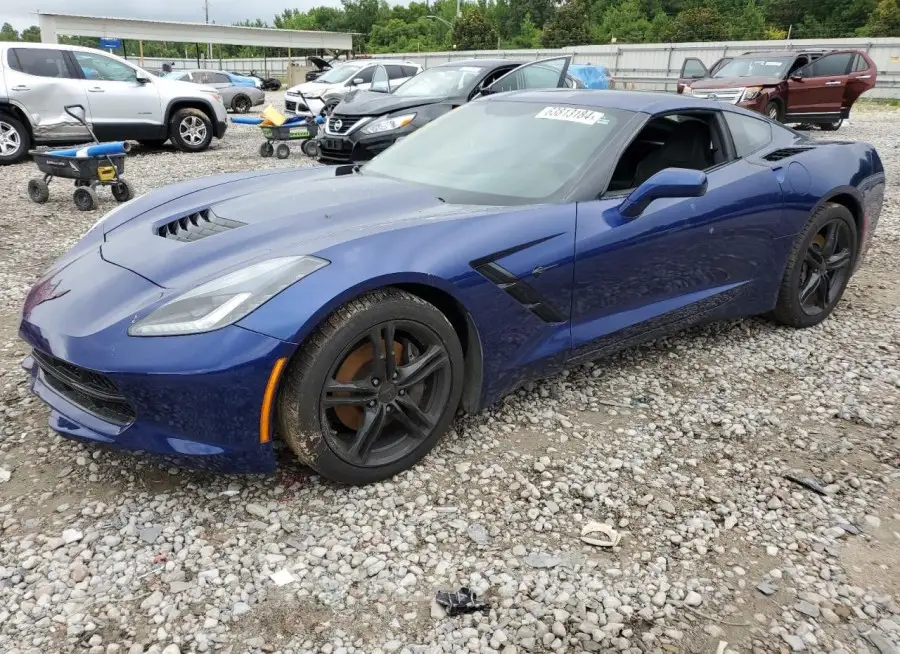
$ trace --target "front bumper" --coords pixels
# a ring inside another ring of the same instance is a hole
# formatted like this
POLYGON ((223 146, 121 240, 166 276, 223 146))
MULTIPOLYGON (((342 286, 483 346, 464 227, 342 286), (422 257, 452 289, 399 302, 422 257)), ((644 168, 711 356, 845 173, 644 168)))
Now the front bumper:
POLYGON ((759 113, 765 113, 765 109, 769 101, 770 96, 764 93, 761 93, 751 100, 743 100, 737 103, 737 106, 759 113))
POLYGON ((276 467, 271 440, 260 442, 260 417, 266 385, 276 360, 289 355, 294 346, 235 325, 206 334, 142 339, 126 335, 137 305, 158 296, 161 289, 130 271, 104 261, 98 251, 90 251, 42 279, 28 294, 19 333, 34 351, 22 364, 32 376, 32 391, 51 407, 50 427, 64 436, 78 440, 153 453, 176 465, 211 469, 222 472, 271 472, 276 467), (103 295, 91 291, 103 287, 103 295))
POLYGON ((285 95, 285 112, 289 114, 296 114, 305 115, 310 114, 315 115, 319 115, 324 107, 324 103, 319 98, 306 98, 306 102, 299 96, 289 96, 285 95))
POLYGON ((226 132, 228 127, 228 122, 224 121, 217 120, 215 125, 214 132, 215 137, 219 139, 223 138, 226 132))
POLYGON ((382 134, 366 135, 360 130, 355 131, 348 135, 331 135, 323 132, 318 140, 320 150, 320 160, 338 163, 360 163, 370 160, 391 146, 400 138, 416 130, 408 127, 382 134))

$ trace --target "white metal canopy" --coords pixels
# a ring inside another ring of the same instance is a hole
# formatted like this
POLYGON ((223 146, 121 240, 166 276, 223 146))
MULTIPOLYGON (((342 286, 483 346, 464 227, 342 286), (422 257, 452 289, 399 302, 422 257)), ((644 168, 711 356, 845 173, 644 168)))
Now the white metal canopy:
POLYGON ((57 43, 59 34, 151 41, 224 44, 281 48, 347 50, 352 50, 352 37, 350 33, 290 30, 194 23, 117 18, 47 13, 38 13, 42 40, 46 43, 57 43))

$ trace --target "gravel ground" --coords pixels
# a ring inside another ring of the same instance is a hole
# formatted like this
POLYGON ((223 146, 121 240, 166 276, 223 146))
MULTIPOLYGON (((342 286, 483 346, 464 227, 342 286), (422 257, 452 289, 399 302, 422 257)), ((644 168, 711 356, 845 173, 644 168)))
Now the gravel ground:
MULTIPOLYGON (((42 207, 29 202, 24 190, 31 163, 0 169, 0 183, 9 190, 0 222, 0 644, 0 653, 320 652, 333 654, 395 652, 825 652, 896 653, 900 644, 900 447, 900 291, 896 252, 900 242, 900 152, 896 143, 897 112, 859 109, 851 124, 827 138, 862 139, 877 145, 889 174, 887 201, 869 258, 832 318, 813 330, 795 331, 753 319, 698 329, 532 385, 479 415, 466 417, 423 463, 392 481, 352 490, 326 483, 285 456, 275 477, 222 477, 159 467, 152 460, 78 445, 48 433, 46 409, 30 395, 18 363, 27 351, 15 334, 18 306, 33 279, 103 214, 75 211, 68 186, 42 207), (484 613, 449 618, 431 601, 436 590, 464 586, 482 593, 491 608, 484 613), (593 521, 613 526, 622 538, 614 548, 582 542, 582 529, 593 521), (788 471, 820 480, 825 496, 785 480, 788 471)), ((264 166, 310 165, 300 153, 286 161, 259 159, 256 128, 233 128, 222 143, 201 156, 163 150, 128 158, 128 175, 140 193, 181 178, 264 166)))

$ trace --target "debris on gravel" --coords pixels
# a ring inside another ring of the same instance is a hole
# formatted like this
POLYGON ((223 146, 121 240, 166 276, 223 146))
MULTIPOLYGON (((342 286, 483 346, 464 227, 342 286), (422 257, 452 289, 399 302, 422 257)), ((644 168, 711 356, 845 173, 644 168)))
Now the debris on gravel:
MULTIPOLYGON (((480 414, 459 418, 448 437, 414 469, 374 486, 347 488, 322 481, 282 452, 279 472, 271 477, 227 477, 168 468, 151 458, 112 452, 62 439, 47 430, 47 409, 31 395, 19 363, 27 350, 16 334, 20 301, 37 276, 103 214, 75 210, 69 188, 55 180, 48 204, 31 204, 24 187, 35 171, 30 162, 0 169, 6 197, 0 233, 0 626, 0 653, 86 652, 93 654, 247 652, 358 654, 457 652, 760 652, 891 653, 900 647, 900 253, 900 160, 894 111, 859 110, 838 133, 810 132, 814 138, 865 139, 878 147, 888 173, 886 202, 868 259, 830 320, 811 330, 791 330, 757 318, 702 327, 528 385, 480 414), (434 600, 436 590, 467 587, 490 606, 488 611, 450 617, 434 600), (622 535, 612 547, 581 542, 582 529, 593 521, 622 535), (824 496, 787 480, 785 474, 818 480, 824 496)), ((285 161, 258 158, 258 129, 234 127, 207 154, 187 155, 165 148, 128 157, 127 175, 139 192, 198 175, 273 166, 313 165, 298 152, 285 161)), ((115 202, 101 193, 103 213, 115 202)))

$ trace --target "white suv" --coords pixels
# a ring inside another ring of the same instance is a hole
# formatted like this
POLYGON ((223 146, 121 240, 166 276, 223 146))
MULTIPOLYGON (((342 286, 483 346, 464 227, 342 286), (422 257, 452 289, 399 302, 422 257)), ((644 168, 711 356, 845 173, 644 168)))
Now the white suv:
POLYGON ((13 42, 0 44, 0 164, 14 163, 24 158, 33 145, 80 142, 91 140, 84 127, 67 114, 63 107, 80 104, 85 114, 99 140, 136 140, 149 145, 161 144, 170 138, 175 148, 193 153, 207 149, 213 137, 222 138, 227 128, 226 109, 218 92, 189 83, 156 77, 126 60, 95 49, 55 44, 13 42))
POLYGON ((338 104, 351 89, 366 90, 370 87, 375 70, 380 64, 385 67, 391 82, 391 88, 395 88, 410 78, 423 71, 423 67, 410 61, 377 59, 349 60, 334 67, 315 79, 290 88, 285 92, 285 112, 303 114, 307 113, 320 114, 325 108, 329 110, 338 104), (304 105, 300 95, 301 91, 309 106, 304 105))

